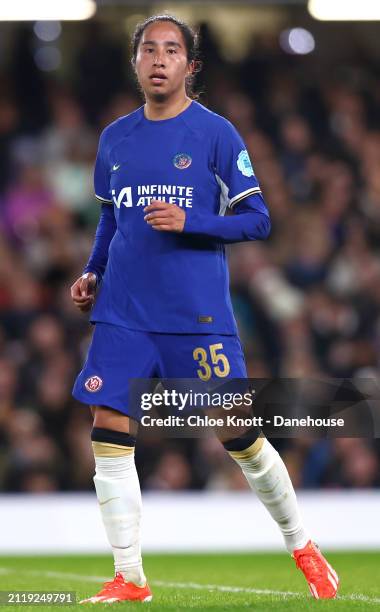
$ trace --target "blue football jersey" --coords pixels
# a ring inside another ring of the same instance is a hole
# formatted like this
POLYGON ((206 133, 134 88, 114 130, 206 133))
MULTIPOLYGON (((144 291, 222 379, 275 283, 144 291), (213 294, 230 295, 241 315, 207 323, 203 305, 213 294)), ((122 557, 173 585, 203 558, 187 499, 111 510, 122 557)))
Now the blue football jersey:
POLYGON ((166 333, 196 333, 235 334, 237 330, 229 293, 229 278, 224 246, 219 239, 197 236, 193 229, 186 231, 199 220, 225 215, 227 208, 233 208, 260 191, 244 142, 230 122, 193 100, 186 109, 174 118, 153 121, 146 118, 142 107, 109 125, 101 134, 95 169, 95 192, 98 199, 113 206, 117 228, 110 245, 106 269, 91 316, 91 321, 110 323, 136 330, 166 333), (154 230, 144 219, 144 209, 153 198, 180 206, 186 214, 185 232, 179 233, 154 230))

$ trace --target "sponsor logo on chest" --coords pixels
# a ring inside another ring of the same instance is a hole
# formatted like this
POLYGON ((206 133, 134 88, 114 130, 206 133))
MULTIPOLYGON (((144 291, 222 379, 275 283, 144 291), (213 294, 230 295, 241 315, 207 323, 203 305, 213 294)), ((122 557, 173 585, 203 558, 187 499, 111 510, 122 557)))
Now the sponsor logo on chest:
POLYGON ((175 204, 182 208, 192 208, 194 186, 172 185, 138 185, 134 190, 129 186, 121 188, 119 191, 112 189, 111 193, 114 204, 118 208, 124 206, 128 208, 133 206, 142 207, 149 205, 152 199, 164 201, 168 203, 175 204))

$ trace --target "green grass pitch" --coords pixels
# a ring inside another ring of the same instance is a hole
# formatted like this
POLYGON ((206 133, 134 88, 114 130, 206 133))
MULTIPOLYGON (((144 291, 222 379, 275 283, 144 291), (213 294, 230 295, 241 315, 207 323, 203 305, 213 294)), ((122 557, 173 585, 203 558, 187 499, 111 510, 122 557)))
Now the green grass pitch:
MULTIPOLYGON (((144 566, 154 597, 152 602, 145 604, 152 612, 161 611, 199 610, 212 612, 250 610, 259 611, 288 610, 336 610, 343 611, 380 609, 380 552, 327 553, 328 559, 340 575, 341 587, 338 599, 330 601, 315 601, 311 597, 302 574, 296 569, 290 556, 285 554, 233 554, 227 553, 203 554, 144 555, 144 566)), ((103 581, 112 576, 112 563, 111 556, 0 557, 0 591, 75 591, 78 600, 96 593, 103 581)), ((1 608, 5 611, 15 609, 21 612, 41 610, 79 610, 76 605, 8 605, 1 608)), ((131 609, 144 605, 139 602, 115 604, 116 608, 131 609)), ((110 608, 107 604, 97 604, 98 609, 110 608)), ((80 610, 90 609, 91 605, 85 605, 80 610)))

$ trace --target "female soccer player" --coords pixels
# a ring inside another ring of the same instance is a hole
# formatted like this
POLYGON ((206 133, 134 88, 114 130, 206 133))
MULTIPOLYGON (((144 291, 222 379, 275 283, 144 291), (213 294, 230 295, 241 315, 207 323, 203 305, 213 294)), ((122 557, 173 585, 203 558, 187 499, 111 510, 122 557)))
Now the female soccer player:
MULTIPOLYGON (((270 230, 269 216, 244 143, 234 127, 224 118, 210 111, 189 96, 189 85, 196 69, 196 37, 188 25, 169 15, 154 16, 137 26, 133 39, 133 65, 146 102, 142 107, 109 125, 101 134, 95 170, 95 193, 103 206, 91 256, 83 274, 71 287, 72 300, 83 311, 92 309, 91 320, 96 326, 85 364, 76 381, 73 396, 91 407, 95 422, 91 436, 96 464, 95 487, 104 524, 114 555, 115 577, 96 595, 84 602, 151 601, 152 594, 143 571, 140 542, 141 494, 134 459, 134 449, 140 412, 128 403, 128 378, 245 378, 247 373, 231 305, 224 243, 266 239, 270 230), (234 215, 224 216, 227 208, 232 209, 234 215)), ((311 540, 301 521, 294 491, 285 466, 275 449, 258 431, 252 430, 242 438, 223 441, 225 448, 240 466, 248 482, 278 524, 288 549, 305 575, 314 598, 333 598, 337 592, 338 578, 311 540)))

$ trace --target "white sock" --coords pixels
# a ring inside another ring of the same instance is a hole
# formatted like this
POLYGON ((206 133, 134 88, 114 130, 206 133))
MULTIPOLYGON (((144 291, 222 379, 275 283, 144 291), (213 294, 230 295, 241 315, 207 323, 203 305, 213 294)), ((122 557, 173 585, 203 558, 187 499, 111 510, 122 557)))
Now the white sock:
POLYGON ((127 456, 107 457, 95 457, 96 471, 94 481, 102 517, 108 538, 113 550, 115 568, 115 572, 120 572, 126 580, 141 586, 145 585, 146 581, 142 565, 140 537, 141 501, 141 491, 133 453, 127 456))
POLYGON ((299 511, 295 493, 287 469, 280 456, 267 439, 265 439, 263 445, 259 451, 252 456, 241 458, 243 452, 229 453, 240 466, 251 488, 257 495, 278 525, 284 538, 287 549, 291 554, 296 549, 303 548, 311 538, 304 527, 299 511))

